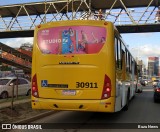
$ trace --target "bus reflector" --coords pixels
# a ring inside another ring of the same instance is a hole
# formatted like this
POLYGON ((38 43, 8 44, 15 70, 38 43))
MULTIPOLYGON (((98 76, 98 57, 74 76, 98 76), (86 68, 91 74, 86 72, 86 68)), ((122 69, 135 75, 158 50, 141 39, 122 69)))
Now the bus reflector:
POLYGON ((104 21, 104 25, 107 25, 109 23, 105 22, 104 21))
POLYGON ((38 90, 37 79, 36 74, 35 74, 32 79, 32 96, 37 97, 39 97, 38 90))
POLYGON ((41 28, 41 25, 38 25, 38 28, 41 28))
POLYGON ((102 94, 101 99, 106 99, 110 97, 111 95, 111 82, 110 78, 106 75, 105 74, 104 83, 102 94))

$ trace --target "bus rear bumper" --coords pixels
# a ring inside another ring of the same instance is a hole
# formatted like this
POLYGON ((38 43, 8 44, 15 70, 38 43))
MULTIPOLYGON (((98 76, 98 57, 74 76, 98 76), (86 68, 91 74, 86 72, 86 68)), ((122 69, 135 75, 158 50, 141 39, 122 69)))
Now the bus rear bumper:
POLYGON ((102 112, 114 112, 114 97, 110 97, 109 99, 99 100, 64 100, 48 99, 36 98, 32 97, 32 108, 35 109, 40 109, 57 110, 61 110, 78 111, 85 111, 102 112))

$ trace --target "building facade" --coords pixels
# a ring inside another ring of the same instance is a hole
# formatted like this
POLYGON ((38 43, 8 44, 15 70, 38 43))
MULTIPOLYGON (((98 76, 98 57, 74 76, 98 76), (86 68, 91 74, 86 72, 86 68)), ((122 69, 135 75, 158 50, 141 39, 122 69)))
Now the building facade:
POLYGON ((158 76, 159 74, 159 57, 148 57, 148 74, 150 77, 153 76, 158 76))

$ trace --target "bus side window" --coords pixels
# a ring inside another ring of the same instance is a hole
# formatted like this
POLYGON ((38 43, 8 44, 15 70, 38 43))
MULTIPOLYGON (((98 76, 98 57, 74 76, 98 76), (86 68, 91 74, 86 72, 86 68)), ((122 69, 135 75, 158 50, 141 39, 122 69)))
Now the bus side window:
POLYGON ((132 56, 130 54, 130 73, 132 73, 132 56))
POLYGON ((130 74, 131 70, 131 56, 128 51, 128 71, 130 74))
POLYGON ((129 72, 129 62, 128 55, 128 51, 126 49, 126 72, 129 72))
POLYGON ((115 40, 115 48, 116 56, 115 54, 116 58, 116 69, 120 69, 121 71, 122 67, 122 49, 120 40, 116 37, 115 40))
POLYGON ((115 58, 116 68, 117 70, 118 64, 117 66, 118 56, 118 49, 117 42, 118 40, 116 36, 115 37, 115 58))
POLYGON ((125 58, 126 54, 125 56, 125 52, 126 51, 122 50, 122 80, 126 80, 126 56, 125 58))

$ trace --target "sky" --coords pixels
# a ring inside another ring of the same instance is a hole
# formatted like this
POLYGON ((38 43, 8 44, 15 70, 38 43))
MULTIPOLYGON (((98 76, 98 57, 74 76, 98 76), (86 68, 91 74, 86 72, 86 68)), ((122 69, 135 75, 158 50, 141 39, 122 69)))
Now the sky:
MULTIPOLYGON (((160 57, 160 32, 157 32, 153 33, 133 33, 121 34, 122 37, 126 44, 128 45, 131 52, 134 57, 138 57, 138 58, 143 60, 144 64, 147 65, 147 58, 151 56, 153 56, 160 57)), ((4 39, 0 39, 0 43, 1 42, 8 45, 8 46, 15 47, 19 47, 21 44, 26 43, 33 43, 33 39, 32 37, 30 38, 16 38, 4 39)), ((5 5, 15 4, 22 3, 37 2, 42 1, 46 1, 44 0, 0 0, 0 6, 5 5)), ((119 19, 127 21, 127 19, 122 15, 119 19)), ((144 9, 137 9, 138 11, 142 11, 144 9)), ((138 15, 134 13, 133 15, 137 15, 136 16, 138 15)), ((149 10, 151 10, 150 7, 149 10)))
MULTIPOLYGON (((18 4, 18 3, 30 3, 30 2, 40 2, 40 1, 45 1, 45 0, 0 0, 0 5, 10 5, 10 4, 18 4)), ((46 0, 46 1, 49 1, 49 0, 46 0)), ((51 0, 50 0, 51 1, 51 0)))
POLYGON ((152 57, 157 56, 155 57, 160 57, 160 32, 154 32, 152 33, 135 33, 125 34, 121 34, 123 39, 126 43, 128 46, 129 44, 129 48, 131 52, 134 57, 138 57, 139 59, 144 61, 144 64, 147 64, 148 60, 147 61, 148 57, 152 57))

